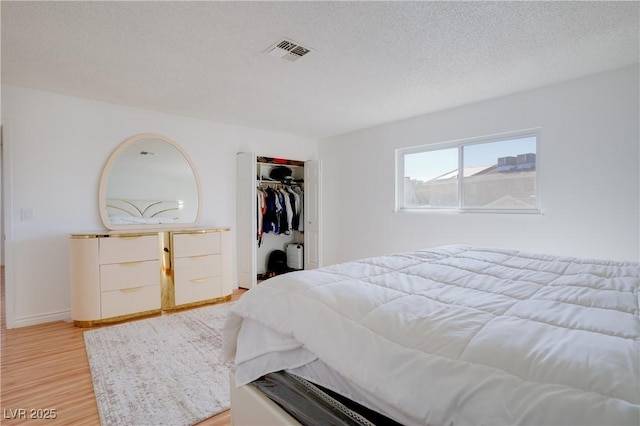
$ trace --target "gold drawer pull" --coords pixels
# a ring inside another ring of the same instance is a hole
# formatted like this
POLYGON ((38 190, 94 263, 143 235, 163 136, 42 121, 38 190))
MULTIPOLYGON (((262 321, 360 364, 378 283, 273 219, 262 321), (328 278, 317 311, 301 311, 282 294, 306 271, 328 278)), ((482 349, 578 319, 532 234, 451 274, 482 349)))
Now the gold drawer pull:
POLYGON ((141 287, 129 288, 125 289, 121 289, 118 291, 122 292, 129 293, 138 291, 142 289, 143 287, 142 285, 141 287))
POLYGON ((124 262, 120 263, 120 265, 125 266, 133 266, 138 265, 143 263, 143 261, 132 261, 130 262, 124 262))
POLYGON ((198 283, 203 282, 207 280, 208 280, 209 277, 205 277, 201 278, 191 279, 190 281, 194 283, 198 283))

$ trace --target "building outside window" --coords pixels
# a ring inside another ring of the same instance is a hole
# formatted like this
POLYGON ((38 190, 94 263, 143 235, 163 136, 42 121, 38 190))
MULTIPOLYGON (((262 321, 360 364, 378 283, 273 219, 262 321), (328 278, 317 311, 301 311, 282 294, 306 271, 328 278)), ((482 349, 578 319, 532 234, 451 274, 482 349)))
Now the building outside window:
POLYGON ((440 210, 506 212, 539 212, 537 156, 538 134, 529 132, 506 137, 484 138, 480 140, 470 140, 402 149, 397 151, 398 171, 398 210, 440 210), (458 170, 464 170, 461 177, 458 170))

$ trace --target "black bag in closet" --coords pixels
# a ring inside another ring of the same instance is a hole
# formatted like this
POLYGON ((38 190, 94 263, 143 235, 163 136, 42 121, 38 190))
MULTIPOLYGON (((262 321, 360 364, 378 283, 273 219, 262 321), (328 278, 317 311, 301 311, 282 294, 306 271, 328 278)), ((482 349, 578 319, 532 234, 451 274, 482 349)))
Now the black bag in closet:
POLYGON ((291 168, 284 166, 277 166, 271 169, 269 177, 272 179, 280 181, 292 181, 293 177, 292 176, 292 172, 291 168))
POLYGON ((267 268, 269 273, 275 273, 275 275, 287 272, 288 269, 287 264, 287 260, 286 253, 281 250, 274 250, 269 254, 267 268))

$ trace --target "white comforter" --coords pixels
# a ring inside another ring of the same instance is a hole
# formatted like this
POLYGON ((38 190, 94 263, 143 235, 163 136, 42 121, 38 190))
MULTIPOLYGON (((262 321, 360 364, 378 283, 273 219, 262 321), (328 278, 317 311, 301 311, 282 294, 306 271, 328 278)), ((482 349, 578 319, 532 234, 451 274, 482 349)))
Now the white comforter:
POLYGON ((405 423, 437 425, 463 424, 600 425, 640 425, 640 369, 639 264, 547 256, 500 249, 450 246, 376 258, 278 276, 248 292, 232 307, 223 338, 227 358, 235 357, 240 376, 245 364, 253 366, 239 384, 252 380, 258 372, 279 368, 294 368, 319 359, 354 385, 373 394, 402 416, 394 416, 405 423), (264 333, 264 325, 273 332, 264 333))

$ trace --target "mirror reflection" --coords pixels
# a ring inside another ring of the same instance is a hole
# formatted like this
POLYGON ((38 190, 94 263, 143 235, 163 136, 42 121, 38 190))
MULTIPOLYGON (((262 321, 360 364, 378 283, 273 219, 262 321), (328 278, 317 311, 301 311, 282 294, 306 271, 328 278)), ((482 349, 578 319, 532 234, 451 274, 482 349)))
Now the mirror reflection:
POLYGON ((174 142, 161 135, 137 135, 127 140, 113 153, 106 166, 101 180, 100 197, 100 212, 105 226, 109 229, 129 229, 136 226, 147 228, 151 227, 164 228, 196 224, 199 214, 199 183, 195 169, 186 153, 174 142))

